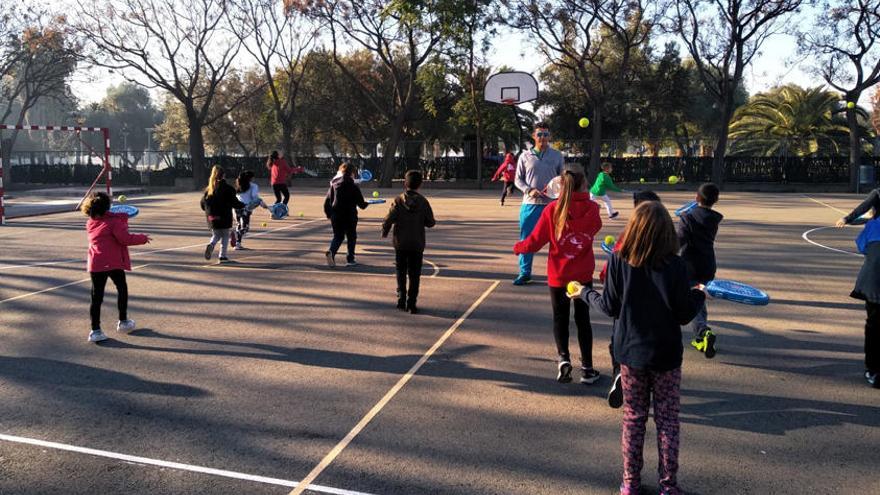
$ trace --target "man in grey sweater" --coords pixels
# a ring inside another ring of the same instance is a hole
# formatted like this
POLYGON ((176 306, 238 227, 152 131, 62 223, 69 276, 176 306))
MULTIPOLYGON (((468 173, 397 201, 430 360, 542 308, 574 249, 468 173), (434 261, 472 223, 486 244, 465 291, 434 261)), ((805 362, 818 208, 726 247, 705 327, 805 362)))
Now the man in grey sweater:
MULTIPOLYGON (((561 153, 549 146, 550 134, 548 124, 539 121, 534 127, 533 138, 536 145, 530 150, 522 152, 519 158, 516 171, 515 184, 524 194, 520 212, 520 240, 527 238, 535 227, 545 207, 551 200, 543 192, 548 183, 562 172, 563 158, 561 153)), ((519 274, 513 282, 514 285, 524 285, 531 282, 531 277, 533 254, 520 254, 519 259, 519 274)))

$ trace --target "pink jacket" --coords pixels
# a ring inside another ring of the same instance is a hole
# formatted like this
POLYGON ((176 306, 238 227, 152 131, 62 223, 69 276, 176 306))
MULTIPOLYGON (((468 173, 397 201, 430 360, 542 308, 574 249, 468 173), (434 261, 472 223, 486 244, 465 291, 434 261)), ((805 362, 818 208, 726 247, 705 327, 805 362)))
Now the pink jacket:
POLYGON ((104 272, 119 269, 130 271, 131 267, 128 246, 145 244, 149 241, 146 234, 132 234, 128 232, 128 216, 124 214, 108 213, 96 219, 90 218, 87 222, 86 227, 89 241, 87 271, 92 272, 104 272))

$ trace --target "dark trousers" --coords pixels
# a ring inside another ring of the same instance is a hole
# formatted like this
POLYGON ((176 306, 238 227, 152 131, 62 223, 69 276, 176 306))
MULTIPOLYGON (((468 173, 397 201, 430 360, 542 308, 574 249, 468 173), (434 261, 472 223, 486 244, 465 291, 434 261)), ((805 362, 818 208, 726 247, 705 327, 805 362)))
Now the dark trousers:
POLYGON ((867 314, 865 329, 865 365, 867 369, 873 372, 880 372, 880 304, 865 301, 867 314))
POLYGON ((501 203, 503 204, 505 200, 508 195, 512 195, 514 190, 515 185, 514 182, 503 182, 503 186, 501 198, 501 203))
POLYGON ((237 222, 235 233, 236 242, 241 243, 245 235, 249 230, 251 215, 253 213, 246 208, 235 210, 237 222))
POLYGON ((112 280, 117 290, 118 296, 118 300, 117 304, 119 313, 119 320, 127 320, 128 291, 125 273, 122 269, 116 270, 101 272, 90 272, 92 283, 91 301, 90 310, 91 324, 93 330, 101 328, 101 307, 104 297, 106 284, 108 277, 112 280))
POLYGON ((569 349, 569 330, 570 308, 573 301, 575 323, 577 328, 578 342, 581 354, 581 362, 583 367, 592 368, 592 329, 589 314, 589 305, 579 297, 573 300, 566 296, 566 287, 550 287, 550 291, 553 315, 553 331, 558 355, 560 360, 571 361, 569 349))
POLYGON ((357 228, 357 218, 351 219, 343 219, 332 216, 331 223, 334 235, 329 248, 332 255, 335 256, 342 244, 343 240, 347 239, 347 261, 351 262, 355 260, 355 252, 357 237, 356 226, 357 228))
POLYGON ((283 204, 287 205, 289 201, 290 195, 289 190, 286 184, 272 184, 273 189, 277 203, 283 202, 283 204), (283 200, 281 199, 283 195, 283 200))
POLYGON ((396 264, 398 303, 404 303, 408 306, 415 306, 419 293, 421 271, 423 264, 423 252, 419 251, 395 250, 396 264), (407 276, 409 279, 409 286, 407 289, 407 276))

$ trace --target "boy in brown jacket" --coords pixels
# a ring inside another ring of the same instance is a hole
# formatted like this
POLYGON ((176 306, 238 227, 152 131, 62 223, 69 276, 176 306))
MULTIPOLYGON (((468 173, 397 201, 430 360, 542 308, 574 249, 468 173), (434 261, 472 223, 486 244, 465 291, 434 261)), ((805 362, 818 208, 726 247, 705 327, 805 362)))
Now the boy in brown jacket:
POLYGON ((436 224, 431 207, 426 198, 417 192, 422 183, 422 174, 416 170, 410 170, 405 173, 405 191, 394 200, 383 222, 382 237, 386 238, 393 225, 393 242, 396 258, 398 309, 415 314, 419 311, 416 306, 419 291, 419 286, 425 246, 425 228, 431 228, 436 224), (409 278, 409 288, 407 291, 407 274, 409 278))

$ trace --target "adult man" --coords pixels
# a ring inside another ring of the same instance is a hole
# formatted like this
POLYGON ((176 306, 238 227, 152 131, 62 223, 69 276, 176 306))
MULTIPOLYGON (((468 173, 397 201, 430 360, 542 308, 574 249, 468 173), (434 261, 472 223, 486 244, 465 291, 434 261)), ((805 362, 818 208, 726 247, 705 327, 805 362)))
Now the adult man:
MULTIPOLYGON (((520 240, 527 238, 534 228, 538 221, 544 208, 551 200, 543 194, 543 190, 550 181, 561 173, 563 165, 563 158, 560 152, 550 147, 550 133, 548 124, 539 122, 534 125, 533 137, 535 145, 531 150, 521 153, 517 165, 515 184, 524 194, 520 212, 520 240)), ((519 259, 519 274, 513 282, 514 285, 524 285, 531 282, 531 277, 533 254, 520 254, 519 259)))

